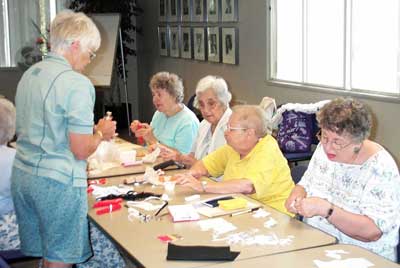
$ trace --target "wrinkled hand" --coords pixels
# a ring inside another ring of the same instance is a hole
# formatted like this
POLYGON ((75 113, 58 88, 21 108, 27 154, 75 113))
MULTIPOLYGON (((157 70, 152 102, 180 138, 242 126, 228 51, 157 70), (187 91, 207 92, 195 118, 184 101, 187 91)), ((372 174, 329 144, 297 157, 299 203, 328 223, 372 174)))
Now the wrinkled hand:
POLYGON ((170 160, 179 161, 179 156, 181 155, 179 151, 173 149, 161 144, 158 145, 158 146, 160 149, 161 150, 160 155, 165 161, 170 160))
POLYGON ((134 133, 136 133, 136 132, 141 124, 141 122, 137 120, 136 120, 132 121, 132 122, 130 126, 131 131, 134 133))
POLYGON ((103 135, 103 139, 105 140, 109 140, 113 138, 115 136, 116 132, 116 121, 112 121, 103 118, 99 120, 95 128, 96 130, 101 131, 101 132, 103 135))
POLYGON ((181 173, 183 174, 179 174, 175 175, 176 181, 176 183, 193 189, 194 190, 198 192, 202 192, 203 190, 203 188, 200 180, 199 180, 194 177, 189 173, 181 173))
POLYGON ((324 199, 316 197, 309 197, 307 198, 303 198, 295 202, 294 206, 298 213, 303 216, 308 218, 316 216, 320 216, 325 217, 328 211, 331 206, 330 202, 324 199))
POLYGON ((285 204, 286 209, 290 212, 294 214, 298 213, 298 212, 295 207, 295 203, 300 201, 301 200, 306 197, 306 193, 304 189, 305 188, 299 188, 299 186, 296 186, 286 201, 285 204))

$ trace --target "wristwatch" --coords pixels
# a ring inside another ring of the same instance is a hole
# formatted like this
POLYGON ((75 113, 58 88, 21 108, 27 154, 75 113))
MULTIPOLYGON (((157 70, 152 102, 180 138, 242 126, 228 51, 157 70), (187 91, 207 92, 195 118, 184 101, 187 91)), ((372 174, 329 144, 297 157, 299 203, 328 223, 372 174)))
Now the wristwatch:
POLYGON ((202 191, 205 192, 206 192, 206 186, 208 182, 206 181, 201 181, 202 191))
POLYGON ((325 219, 329 219, 329 218, 333 213, 334 209, 334 205, 332 203, 331 206, 328 211, 326 217, 325 215, 325 219))

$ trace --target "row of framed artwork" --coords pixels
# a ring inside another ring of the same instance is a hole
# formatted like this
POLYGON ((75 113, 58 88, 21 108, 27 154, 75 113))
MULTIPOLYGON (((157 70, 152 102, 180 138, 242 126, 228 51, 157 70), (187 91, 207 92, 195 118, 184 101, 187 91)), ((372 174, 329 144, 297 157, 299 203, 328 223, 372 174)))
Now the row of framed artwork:
POLYGON ((158 26, 159 50, 161 56, 168 56, 178 58, 193 59, 197 60, 215 62, 219 63, 220 62, 228 64, 238 64, 239 54, 238 43, 238 31, 236 27, 186 27, 178 25, 172 26, 166 26, 158 26))
POLYGON ((159 22, 177 22, 181 21, 186 22, 234 22, 238 20, 238 0, 159 0, 159 22))

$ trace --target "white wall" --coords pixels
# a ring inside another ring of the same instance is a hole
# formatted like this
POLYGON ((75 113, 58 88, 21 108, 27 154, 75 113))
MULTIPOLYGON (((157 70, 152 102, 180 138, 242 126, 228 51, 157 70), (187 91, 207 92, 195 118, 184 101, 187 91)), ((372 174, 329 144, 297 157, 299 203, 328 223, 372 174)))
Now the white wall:
MULTIPOLYGON (((292 102, 308 103, 335 97, 337 95, 287 87, 270 86, 266 81, 266 0, 239 0, 239 21, 236 25, 239 29, 239 65, 235 66, 163 57, 159 57, 158 53, 157 34, 158 19, 157 15, 158 9, 158 1, 140 0, 140 4, 144 9, 144 15, 142 22, 144 33, 143 41, 139 50, 138 64, 140 73, 138 82, 141 98, 140 116, 149 120, 152 112, 149 108, 151 104, 150 94, 147 85, 149 77, 157 71, 166 70, 176 73, 183 78, 186 89, 186 96, 191 96, 198 80, 208 74, 220 75, 229 82, 231 91, 236 99, 243 100, 250 104, 258 104, 263 96, 270 96, 276 99, 277 103, 292 102)), ((373 132, 373 137, 390 151, 400 164, 400 127, 397 119, 400 115, 400 104, 368 99, 362 99, 373 110, 376 121, 373 132)))

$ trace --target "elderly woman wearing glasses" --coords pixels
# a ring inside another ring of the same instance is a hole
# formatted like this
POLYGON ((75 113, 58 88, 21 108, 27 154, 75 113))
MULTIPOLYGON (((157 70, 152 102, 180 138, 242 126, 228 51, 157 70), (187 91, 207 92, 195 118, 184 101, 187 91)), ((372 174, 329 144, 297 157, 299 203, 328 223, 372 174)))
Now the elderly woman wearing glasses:
POLYGON ((144 123, 134 120, 131 124, 130 128, 139 139, 141 136, 148 145, 159 144, 166 146, 168 148, 173 148, 182 153, 189 153, 198 131, 199 121, 194 113, 182 103, 184 95, 183 90, 184 90, 182 80, 175 74, 167 72, 159 72, 152 77, 150 83, 150 87, 153 98, 153 104, 157 110, 154 115, 150 124, 144 123))
POLYGON ((198 135, 192 147, 191 153, 185 155, 176 150, 167 149, 163 148, 161 155, 165 160, 173 159, 184 164, 188 167, 192 166, 198 159, 201 159, 218 148, 226 143, 224 134, 229 118, 233 111, 229 107, 229 103, 231 99, 231 93, 229 92, 227 84, 223 78, 210 75, 201 79, 198 83, 196 89, 196 96, 194 102, 194 106, 199 109, 204 119, 200 124, 198 135))
POLYGON ((193 189, 199 192, 216 193, 240 193, 247 194, 251 197, 282 212, 287 213, 284 203, 294 186, 290 174, 290 170, 286 160, 280 150, 276 140, 270 135, 269 127, 265 113, 259 106, 243 105, 234 107, 225 132, 226 144, 195 163, 191 168, 188 173, 180 175, 177 182, 193 189), (215 182, 204 180, 198 180, 203 176, 210 176, 217 177, 223 175, 223 180, 220 182, 215 182))
POLYGON ((354 244, 363 247, 392 260, 396 258, 396 246, 398 242, 398 232, 400 221, 400 180, 398 168, 389 153, 380 145, 368 139, 371 127, 371 114, 363 104, 355 100, 349 99, 336 99, 324 106, 317 116, 318 121, 321 128, 320 141, 306 172, 299 183, 292 192, 286 203, 286 207, 290 212, 299 214, 304 216, 307 223, 335 236, 342 243, 354 244))
MULTIPOLYGON (((93 112, 95 97, 95 90, 90 80, 81 73, 90 62, 100 45, 100 33, 91 19, 82 13, 63 11, 56 16, 51 25, 50 33, 51 53, 42 61, 29 68, 22 77, 18 85, 16 96, 16 117, 17 149, 12 171, 11 190, 17 218, 22 252, 29 256, 43 257, 43 267, 71 267, 75 263, 82 263, 92 256, 87 217, 87 192, 86 158, 94 152, 101 141, 111 139, 115 135, 116 122, 101 119, 95 127, 93 123, 94 117, 93 112)), ((91 264, 86 267, 122 267, 124 264, 117 251, 118 262, 109 265, 101 264, 97 266, 91 264)), ((106 238, 102 236, 100 251, 104 250, 110 253, 110 248, 105 244, 106 238)), ((111 260, 110 255, 104 255, 104 262, 111 260)))

